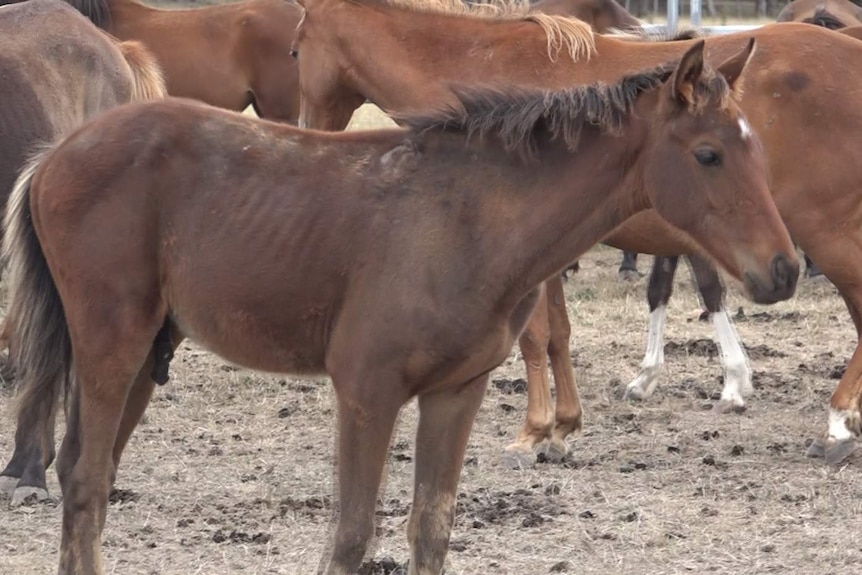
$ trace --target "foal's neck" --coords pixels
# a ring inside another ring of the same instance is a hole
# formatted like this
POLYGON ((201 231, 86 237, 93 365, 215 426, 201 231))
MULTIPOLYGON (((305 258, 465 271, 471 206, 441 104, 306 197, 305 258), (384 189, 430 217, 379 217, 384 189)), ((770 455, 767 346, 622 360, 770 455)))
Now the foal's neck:
POLYGON ((647 142, 645 122, 633 119, 620 135, 612 135, 590 128, 585 128, 578 150, 570 153, 562 141, 547 142, 540 153, 538 164, 525 167, 512 157, 510 172, 500 176, 513 182, 507 194, 509 219, 514 224, 495 231, 487 240, 497 245, 492 251, 498 254, 496 264, 500 278, 505 284, 504 306, 514 306, 533 288, 578 258, 616 227, 637 212, 649 207, 642 183, 643 152, 647 142))

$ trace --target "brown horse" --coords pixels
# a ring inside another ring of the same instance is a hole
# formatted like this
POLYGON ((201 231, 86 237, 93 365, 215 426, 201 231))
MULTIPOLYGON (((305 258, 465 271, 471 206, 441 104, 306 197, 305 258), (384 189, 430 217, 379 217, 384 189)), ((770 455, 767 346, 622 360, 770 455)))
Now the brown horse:
POLYGON ((849 0, 794 0, 785 6, 777 17, 777 22, 798 22, 816 25, 830 29, 836 30, 862 23, 862 9, 849 0))
MULTIPOLYGON (((387 110, 430 108, 453 99, 450 83, 457 80, 490 81, 495 78, 551 88, 600 80, 613 81, 625 73, 679 56, 692 42, 634 42, 592 34, 588 28, 514 18, 504 21, 437 13, 433 8, 407 7, 370 0, 307 0, 305 17, 297 32, 304 124, 326 129, 342 129, 342 122, 365 97, 387 110), (559 55, 556 47, 580 46, 577 60, 559 55), (374 34, 365 33, 350 23, 359 21, 374 34), (564 29, 565 45, 554 33, 564 29), (448 30, 445 38, 437 34, 439 28, 448 30), (379 54, 377 59, 364 58, 369 53, 379 54)), ((862 74, 839 63, 862 61, 862 46, 857 39, 809 25, 787 23, 764 26, 748 33, 759 41, 741 104, 767 149, 774 198, 796 242, 817 262, 845 299, 859 336, 862 331, 862 265, 862 213, 855 209, 862 193, 862 149, 850 143, 862 130, 862 112, 853 94, 862 93, 862 74), (816 147, 817 142, 835 142, 836 138, 847 138, 847 145, 816 147), (818 111, 818 122, 809 121, 813 110, 818 111)), ((552 364, 565 372, 554 374, 558 387, 566 386, 567 393, 558 393, 556 419, 533 413, 516 447, 525 450, 550 437, 561 448, 565 437, 580 424, 581 412, 568 353, 568 321, 563 304, 548 308, 559 331, 529 327, 520 342, 533 338, 532 348, 551 353, 552 364)), ((862 350, 859 346, 831 402, 833 414, 828 432, 829 462, 843 458, 860 428, 859 400, 862 395, 862 350)), ((648 212, 626 223, 603 241, 620 249, 670 256, 699 253, 688 239, 648 212)), ((743 40, 740 34, 706 38, 708 52, 712 58, 726 58, 743 40)), ((727 409, 740 404, 748 389, 739 381, 722 393, 727 409)), ((547 362, 530 355, 526 362, 547 362)), ((530 388, 543 389, 539 379, 530 388)))
POLYGON ((295 61, 290 56, 292 36, 300 17, 299 7, 285 0, 246 0, 241 2, 190 9, 166 10, 149 7, 135 0, 66 0, 97 25, 122 40, 139 40, 154 53, 164 71, 169 95, 192 98, 226 109, 240 111, 251 105, 259 117, 296 124, 299 112, 298 73, 295 61))
MULTIPOLYGON (((138 42, 118 42, 100 31, 67 4, 58 0, 33 0, 0 9, 0 92, 3 104, 0 108, 0 125, 3 129, 0 139, 0 207, 4 208, 17 176, 37 149, 60 138, 104 110, 126 102, 164 96, 164 86, 154 58, 138 42)), ((0 476, 0 495, 16 493, 17 500, 35 491, 45 497, 45 468, 54 458, 54 410, 57 398, 46 398, 38 412, 21 412, 15 453, 0 476)))
POLYGON ((329 373, 338 399, 340 512, 327 575, 354 573, 374 532, 375 503, 394 423, 402 404, 417 396, 420 414, 416 442, 415 492, 408 532, 411 574, 440 574, 447 550, 462 462, 473 420, 485 393, 489 372, 506 358, 535 305, 540 283, 576 258, 634 212, 652 207, 716 258, 756 301, 775 302, 792 296, 798 274, 791 240, 769 195, 762 148, 735 101, 754 41, 714 72, 703 62, 703 43, 694 44, 678 63, 623 77, 618 83, 560 91, 457 89, 451 108, 402 119, 409 129, 330 134, 302 130, 179 99, 119 107, 92 121, 28 167, 17 183, 7 215, 5 251, 12 270, 10 318, 21 341, 14 349, 26 395, 23 410, 59 393, 73 376, 68 429, 57 462, 64 507, 59 573, 103 574, 100 544, 108 496, 124 448, 153 391, 159 335, 167 324, 173 348, 186 336, 237 364, 272 372, 329 373))
POLYGON ((598 33, 605 33, 617 30, 639 29, 642 23, 615 0, 539 0, 531 5, 531 11, 552 15, 557 15, 577 18, 587 23, 598 33))

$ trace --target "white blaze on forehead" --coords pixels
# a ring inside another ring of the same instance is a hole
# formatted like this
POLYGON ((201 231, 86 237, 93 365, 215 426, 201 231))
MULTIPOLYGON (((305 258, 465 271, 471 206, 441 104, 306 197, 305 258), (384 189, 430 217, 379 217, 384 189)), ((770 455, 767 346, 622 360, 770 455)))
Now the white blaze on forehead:
POLYGON ((741 131, 742 140, 746 140, 750 138, 752 132, 750 126, 745 118, 740 116, 738 120, 738 124, 741 131))

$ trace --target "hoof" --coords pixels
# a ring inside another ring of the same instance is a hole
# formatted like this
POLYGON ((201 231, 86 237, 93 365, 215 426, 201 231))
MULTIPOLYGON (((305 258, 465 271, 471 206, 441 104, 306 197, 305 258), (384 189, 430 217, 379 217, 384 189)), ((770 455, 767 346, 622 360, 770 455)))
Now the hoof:
POLYGON ((834 466, 840 464, 854 452, 857 446, 855 438, 849 438, 837 442, 832 445, 827 447, 825 451, 825 458, 828 465, 834 466))
POLYGON ((47 490, 39 487, 29 486, 23 486, 15 489, 10 506, 11 507, 28 506, 48 500, 49 498, 47 490))
POLYGON ((636 402, 640 402, 646 399, 646 395, 644 391, 641 387, 637 386, 627 387, 622 399, 636 402))
POLYGON ((825 458, 827 446, 825 441, 819 438, 815 438, 810 445, 806 451, 806 456, 812 458, 825 458))
POLYGON ((618 273, 618 277, 619 281, 624 282, 636 282, 641 278, 641 274, 636 270, 620 270, 618 273))
POLYGON ((506 468, 511 469, 526 469, 533 468, 537 462, 537 455, 532 451, 525 452, 525 451, 512 449, 505 451, 501 459, 501 465, 506 468))
POLYGON ((0 497, 6 497, 11 498, 18 484, 19 478, 8 476, 0 476, 0 497))
POLYGON ((565 441, 559 440, 550 440, 542 449, 541 451, 547 461, 551 463, 560 463, 569 452, 569 448, 565 441))
POLYGON ((735 413, 740 414, 745 412, 747 408, 744 404, 740 404, 730 399, 721 399, 712 408, 713 413, 718 414, 722 414, 735 413))

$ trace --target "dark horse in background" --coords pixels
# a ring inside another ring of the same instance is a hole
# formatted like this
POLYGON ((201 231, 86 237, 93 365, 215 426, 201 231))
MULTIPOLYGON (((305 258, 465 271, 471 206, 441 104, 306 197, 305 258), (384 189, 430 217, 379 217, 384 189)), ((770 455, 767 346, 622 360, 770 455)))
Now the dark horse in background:
MULTIPOLYGON (((138 42, 119 42, 101 31, 74 9, 60 0, 32 0, 0 9, 0 101, 0 129, 0 209, 4 209, 18 174, 38 149, 57 140, 105 110, 131 101, 164 97, 166 91, 155 58, 138 42)), ((58 397, 48 397, 40 406, 47 412, 21 412, 26 424, 17 428, 15 453, 0 475, 0 495, 12 495, 15 503, 34 493, 38 499, 45 497, 45 469, 54 458, 54 413, 58 397), (35 419, 47 416, 48 427, 35 425, 35 419)))
POLYGON ((589 24, 597 33, 605 33, 615 31, 636 30, 641 27, 641 22, 615 0, 539 0, 531 4, 531 11, 542 12, 549 15, 557 15, 577 18, 589 24))
POLYGON ((862 24, 862 8, 849 0, 795 0, 785 6, 776 18, 777 22, 798 22, 816 25, 833 30, 839 30, 848 27, 862 24))

